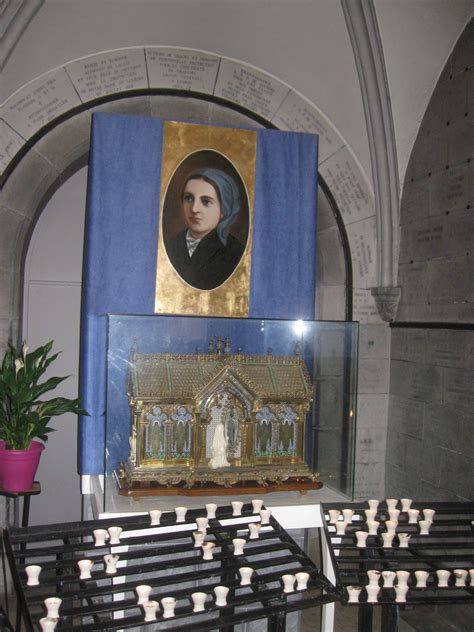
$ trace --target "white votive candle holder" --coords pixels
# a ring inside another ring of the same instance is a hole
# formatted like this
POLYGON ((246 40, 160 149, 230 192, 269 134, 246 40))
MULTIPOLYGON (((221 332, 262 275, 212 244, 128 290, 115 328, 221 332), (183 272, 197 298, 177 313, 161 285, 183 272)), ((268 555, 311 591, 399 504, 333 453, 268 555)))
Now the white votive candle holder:
POLYGON ((270 524, 271 510, 269 509, 262 509, 260 512, 261 521, 261 525, 266 525, 270 524))
POLYGON ((249 539, 252 540, 259 539, 259 532, 261 527, 261 523, 249 523, 249 539))
POLYGON ((436 572, 438 579, 438 586, 439 588, 444 587, 449 587, 448 581, 450 577, 451 573, 449 570, 440 569, 436 571, 436 572))
POLYGON ((402 506, 401 511, 406 513, 411 507, 413 500, 414 499, 408 498, 402 498, 401 500, 401 504, 402 506))
POLYGON ((243 538, 234 538, 232 541, 234 548, 234 554, 235 556, 239 556, 244 554, 244 548, 246 544, 246 540, 243 538))
POLYGON ((337 521, 335 527, 336 525, 336 534, 339 535, 344 535, 348 524, 346 521, 337 521))
POLYGON ((181 506, 175 508, 176 520, 177 523, 181 523, 185 522, 186 519, 187 507, 181 506))
POLYGON ((468 571, 465 569, 455 569, 453 572, 455 579, 455 586, 458 587, 464 587, 466 584, 466 580, 468 575, 468 571))
POLYGON ((426 588, 427 586, 427 581, 429 577, 430 573, 428 571, 422 570, 416 570, 414 574, 415 574, 416 582, 416 588, 426 588))
POLYGON ((217 504, 211 503, 206 503, 205 506, 207 513, 207 518, 210 519, 215 519, 216 517, 217 504))
POLYGON ((119 559, 119 555, 108 554, 104 556, 104 561, 106 565, 105 572, 110 575, 112 574, 116 574, 117 572, 117 564, 119 559))
POLYGON ((394 535, 394 533, 389 532, 381 533, 383 545, 383 548, 391 548, 393 543, 394 535))
POLYGON ((242 512, 243 502, 239 501, 233 501, 231 502, 232 508, 232 514, 234 517, 243 515, 242 514, 242 512))
POLYGON ((423 515, 424 519, 429 521, 432 522, 434 521, 435 511, 436 510, 427 508, 422 510, 423 515))
POLYGON ((383 587, 386 588, 393 588, 394 584, 394 581, 396 577, 396 573, 393 571, 387 570, 382 572, 383 583, 383 587))
POLYGON ((239 573, 241 578, 240 585, 242 586, 251 584, 251 579, 253 572, 253 568, 249 567, 242 567, 239 569, 239 573))
POLYGON ((359 603, 359 599, 362 588, 359 586, 350 585, 347 587, 348 597, 348 603, 359 603))
POLYGON ((214 550, 216 546, 214 542, 205 542, 202 544, 203 558, 204 560, 208 561, 213 559, 214 550))
POLYGON ((163 610, 163 618, 171 618, 175 616, 174 610, 177 602, 176 598, 172 597, 165 597, 161 599, 161 603, 163 610))
POLYGON ((406 601, 406 596, 408 592, 409 588, 408 585, 396 585, 395 587, 396 597, 395 601, 398 603, 405 603, 406 601))
POLYGON ((264 503, 263 500, 259 499, 254 499, 250 502, 252 502, 252 513, 254 514, 258 514, 262 508, 264 503))
POLYGON ((343 517, 343 521, 344 521, 349 524, 350 523, 352 523, 353 516, 354 514, 354 510, 349 508, 347 508, 342 510, 343 517))
POLYGON ((290 574, 284 574, 283 576, 282 574, 283 588, 283 592, 286 593, 290 593, 294 592, 295 576, 290 574))
POLYGON ((368 530, 368 534, 371 535, 377 535, 378 533, 378 528, 380 524, 378 521, 369 521, 365 524, 367 524, 368 530))
POLYGON ((105 541, 109 538, 109 534, 107 530, 103 529, 95 529, 94 531, 93 529, 93 534, 95 542, 95 547, 103 546, 105 545, 105 541))
POLYGON ((155 526, 160 525, 161 518, 162 514, 162 510, 150 510, 149 513, 151 526, 155 526))
POLYGON ((152 586, 148 585, 138 585, 135 589, 138 599, 137 601, 138 605, 142 605, 149 601, 149 597, 152 590, 152 586))
POLYGON ((339 517, 341 514, 340 510, 336 509, 331 509, 328 511, 329 517, 329 522, 330 524, 334 524, 338 521, 339 517))
POLYGON ((201 612, 205 611, 205 603, 207 596, 207 594, 203 592, 195 592, 190 595, 192 596, 191 597, 193 602, 193 612, 201 612))
POLYGON ((221 607, 223 607, 227 605, 227 596, 229 592, 229 588, 225 586, 219 585, 221 586, 217 586, 214 588, 215 598, 216 596, 215 601, 216 606, 221 607))
POLYGON ((307 585, 310 578, 310 574, 302 571, 303 572, 296 572, 295 576, 297 583, 297 589, 298 591, 307 589, 307 585))
POLYGON ((59 597, 51 597, 44 600, 45 605, 47 610, 47 618, 59 618, 59 609, 61 605, 62 601, 59 597))
POLYGON ((366 546, 366 542, 369 534, 365 531, 357 531, 355 532, 356 540, 356 546, 359 548, 365 548, 366 546))
POLYGON ((398 499, 390 498, 388 499, 386 499, 386 503, 387 507, 388 510, 396 508, 398 503, 398 499))
POLYGON ((58 622, 58 618, 42 617, 39 622, 42 632, 54 632, 55 629, 58 622))
POLYGON ((77 564, 80 570, 80 579, 83 580, 87 579, 91 579, 91 573, 94 563, 94 561, 89 559, 82 559, 84 560, 79 560, 77 564))
POLYGON ((144 617, 145 622, 149 622, 156 621, 156 614, 159 606, 158 601, 152 600, 146 602, 142 604, 145 614, 145 619, 144 617))
POLYGON ((205 533, 207 532, 208 524, 208 518, 206 517, 197 517, 196 520, 197 530, 205 533))
POLYGON ((108 528, 109 538, 110 536, 109 544, 112 545, 116 545, 120 544, 120 536, 122 532, 122 528, 118 526, 113 526, 108 528))
POLYGON ((408 524, 417 524, 420 511, 417 509, 412 509, 412 508, 408 510, 408 524))
POLYGON ((370 510, 377 512, 379 505, 380 501, 377 499, 370 499, 367 501, 370 510))
POLYGON ((42 567, 38 565, 27 565, 25 569, 27 576, 27 586, 35 586, 39 585, 39 576, 41 572, 42 567))

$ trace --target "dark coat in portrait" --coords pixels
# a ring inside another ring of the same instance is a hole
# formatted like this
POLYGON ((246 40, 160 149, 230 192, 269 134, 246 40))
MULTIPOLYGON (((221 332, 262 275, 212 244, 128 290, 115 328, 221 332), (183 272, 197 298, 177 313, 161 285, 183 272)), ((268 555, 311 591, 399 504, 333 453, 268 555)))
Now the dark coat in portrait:
POLYGON ((237 266, 244 252, 244 247, 236 238, 229 234, 225 246, 221 241, 215 229, 200 241, 190 258, 186 242, 186 231, 182 231, 166 245, 166 250, 171 263, 182 279, 195 288, 203 290, 210 290, 219 286, 228 279, 237 266))

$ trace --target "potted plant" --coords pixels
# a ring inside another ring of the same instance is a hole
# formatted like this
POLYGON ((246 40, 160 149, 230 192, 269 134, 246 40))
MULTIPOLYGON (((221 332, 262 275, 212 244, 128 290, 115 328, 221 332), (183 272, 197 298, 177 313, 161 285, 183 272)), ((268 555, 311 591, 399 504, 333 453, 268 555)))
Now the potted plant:
POLYGON ((43 395, 53 390, 69 376, 51 377, 40 381, 50 364, 57 358, 58 354, 50 355, 53 340, 29 353, 25 343, 20 350, 10 345, 4 356, 0 372, 0 484, 5 491, 21 492, 31 489, 44 445, 48 438, 48 434, 55 429, 48 426, 52 417, 68 413, 88 415, 79 405, 79 400, 60 397, 43 400, 43 395))

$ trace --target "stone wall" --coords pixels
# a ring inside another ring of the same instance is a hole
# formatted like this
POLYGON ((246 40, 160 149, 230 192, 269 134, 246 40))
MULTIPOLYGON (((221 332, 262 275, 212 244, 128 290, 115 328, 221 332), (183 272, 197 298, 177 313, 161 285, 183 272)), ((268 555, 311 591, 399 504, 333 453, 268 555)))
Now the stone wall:
POLYGON ((474 125, 472 108, 474 101, 474 21, 470 22, 457 43, 439 79, 422 122, 409 163, 401 204, 401 246, 399 272, 402 297, 391 339, 391 371, 386 473, 386 494, 436 500, 474 499, 474 450, 472 441, 474 394, 474 260, 473 253, 474 218, 473 209, 474 167, 472 160, 474 144, 474 125), (412 326, 396 328, 399 323, 412 326))

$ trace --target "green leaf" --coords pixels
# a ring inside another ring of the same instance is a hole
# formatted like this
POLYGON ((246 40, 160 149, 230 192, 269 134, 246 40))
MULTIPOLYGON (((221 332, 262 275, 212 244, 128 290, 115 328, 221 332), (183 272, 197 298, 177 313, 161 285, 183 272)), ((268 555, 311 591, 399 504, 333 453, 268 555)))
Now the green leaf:
POLYGON ((43 395, 56 389, 69 376, 51 377, 41 380, 48 368, 58 357, 57 353, 51 354, 53 340, 26 354, 23 366, 15 364, 15 360, 19 360, 23 363, 22 351, 10 345, 3 358, 0 373, 0 438, 4 440, 10 449, 25 449, 29 447, 30 441, 36 437, 46 441, 48 434, 55 430, 48 425, 52 417, 68 413, 79 415, 89 415, 86 411, 80 408, 79 400, 60 397, 56 397, 45 401, 41 399, 43 395))

